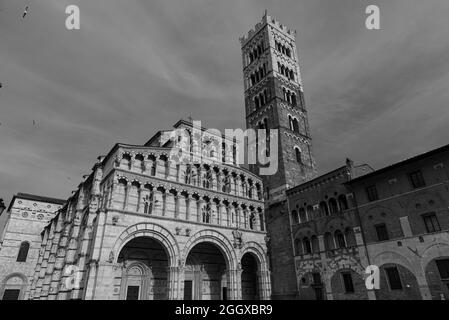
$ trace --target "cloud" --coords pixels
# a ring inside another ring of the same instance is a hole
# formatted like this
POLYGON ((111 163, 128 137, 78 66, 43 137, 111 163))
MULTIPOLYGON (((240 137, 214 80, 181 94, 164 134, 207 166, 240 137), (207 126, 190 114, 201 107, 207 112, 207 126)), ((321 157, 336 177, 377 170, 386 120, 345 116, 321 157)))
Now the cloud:
POLYGON ((44 195, 65 198, 89 170, 98 155, 107 153, 116 142, 143 143, 158 130, 168 128, 180 118, 192 117, 200 119, 206 127, 222 128, 245 127, 243 85, 239 38, 258 22, 265 9, 298 32, 298 42, 302 72, 315 152, 320 173, 341 165, 347 155, 357 162, 366 162, 379 167, 446 143, 448 114, 447 109, 449 72, 447 35, 449 6, 446 0, 420 1, 416 0, 378 1, 381 11, 381 31, 365 30, 364 10, 370 1, 348 0, 220 1, 198 0, 131 0, 62 1, 44 0, 33 2, 26 20, 18 19, 26 1, 5 0, 1 2, 0 21, 0 80, 4 85, 0 93, 0 196, 9 200, 14 192, 33 192, 44 195), (81 31, 65 30, 65 7, 70 4, 79 4, 81 12, 81 31))

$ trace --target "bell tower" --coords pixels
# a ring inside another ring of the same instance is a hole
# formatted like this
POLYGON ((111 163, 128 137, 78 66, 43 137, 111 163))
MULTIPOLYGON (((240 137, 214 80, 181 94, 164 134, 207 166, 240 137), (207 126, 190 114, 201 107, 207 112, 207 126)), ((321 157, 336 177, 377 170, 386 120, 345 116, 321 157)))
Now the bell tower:
MULTIPOLYGON (((278 171, 271 176, 261 176, 264 183, 266 220, 269 242, 272 277, 272 291, 274 299, 279 298, 283 299, 294 298, 297 292, 290 224, 286 196, 286 190, 309 180, 313 178, 316 172, 307 112, 305 104, 296 41, 296 31, 291 30, 265 12, 260 22, 244 37, 240 38, 243 67, 246 124, 247 128, 260 129, 275 129, 278 133, 278 171)), ((258 174, 258 165, 250 165, 250 170, 258 174)))

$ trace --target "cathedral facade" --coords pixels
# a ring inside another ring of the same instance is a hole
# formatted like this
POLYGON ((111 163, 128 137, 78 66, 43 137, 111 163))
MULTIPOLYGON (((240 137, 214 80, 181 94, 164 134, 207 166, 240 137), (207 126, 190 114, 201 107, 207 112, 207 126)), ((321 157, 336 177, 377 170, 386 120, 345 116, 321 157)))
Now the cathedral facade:
MULTIPOLYGON (((174 141, 166 138, 166 132, 159 132, 143 146, 118 144, 104 157, 100 157, 91 172, 80 185, 42 232, 42 244, 30 288, 30 299, 121 299, 138 300, 161 299, 189 299, 202 300, 225 299, 270 299, 271 291, 267 254, 262 183, 260 178, 235 163, 235 148, 226 148, 221 154, 208 147, 221 137, 203 132, 199 140, 206 151, 202 153, 201 161, 173 162, 170 153, 180 140, 174 141)), ((180 120, 174 127, 194 135, 191 123, 180 120)), ((193 158, 195 144, 190 144, 186 149, 193 158)))

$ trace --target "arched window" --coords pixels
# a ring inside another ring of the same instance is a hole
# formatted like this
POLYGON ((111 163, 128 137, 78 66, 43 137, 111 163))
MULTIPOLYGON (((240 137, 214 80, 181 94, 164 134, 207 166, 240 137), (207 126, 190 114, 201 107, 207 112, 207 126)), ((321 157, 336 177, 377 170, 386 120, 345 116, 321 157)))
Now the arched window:
POLYGON ((258 109, 259 107, 259 98, 256 96, 254 99, 255 104, 255 108, 258 109))
POLYGON ((285 68, 282 64, 281 69, 281 74, 284 75, 285 75, 285 68))
POLYGON ((299 221, 302 223, 307 221, 306 213, 304 208, 300 208, 299 211, 299 221))
POLYGON ((328 216, 329 214, 329 212, 328 207, 326 202, 322 201, 320 204, 320 209, 322 216, 328 216))
POLYGON ((338 207, 337 202, 334 198, 330 198, 329 201, 329 205, 330 213, 333 214, 337 213, 338 211, 338 207))
POLYGON ((326 250, 330 250, 334 249, 334 242, 331 233, 327 232, 326 234, 325 232, 324 238, 325 248, 326 250))
POLYGON ((291 95, 291 101, 292 105, 296 106, 297 104, 296 95, 297 94, 293 93, 291 95))
POLYGON ((309 239, 307 237, 303 239, 304 252, 307 254, 311 254, 312 252, 311 244, 309 239))
POLYGON ((298 216, 298 212, 295 210, 293 210, 291 214, 292 214, 292 219, 293 223, 297 224, 299 223, 298 216))
POLYGON ((251 75, 251 85, 254 86, 256 82, 255 77, 254 75, 251 75))
POLYGON ((348 247, 356 246, 356 240, 355 235, 353 229, 354 228, 348 227, 345 230, 345 234, 346 242, 348 247))
POLYGON ((295 239, 295 251, 296 255, 301 255, 303 253, 301 240, 299 239, 295 239))
POLYGON ((287 100, 290 104, 291 102, 291 95, 290 91, 287 91, 287 100))
POLYGON ((310 205, 308 205, 306 210, 308 219, 310 220, 314 219, 313 213, 314 211, 313 207, 310 205))
POLYGON ((289 57, 291 57, 291 52, 289 48, 287 48, 286 51, 286 55, 289 57))
POLYGON ((290 70, 290 74, 289 75, 290 79, 294 81, 295 79, 294 73, 293 70, 290 70))
POLYGON ((313 235, 311 238, 312 248, 312 252, 314 253, 318 253, 320 251, 319 247, 319 243, 318 239, 316 235, 313 235))
POLYGON ((16 262, 26 262, 29 249, 29 243, 25 241, 21 243, 20 246, 16 262))
POLYGON ((288 118, 289 120, 289 126, 290 130, 293 130, 293 125, 292 118, 289 114, 288 118))
POLYGON ((260 105, 263 106, 265 105, 265 102, 264 97, 262 93, 259 94, 260 105))
POLYGON ((294 118, 293 121, 293 131, 297 133, 299 133, 299 123, 298 119, 294 118))
POLYGON ((336 230, 334 234, 335 238, 335 242, 337 246, 337 248, 345 248, 346 246, 346 242, 343 234, 340 230, 336 230))
POLYGON ((348 208, 348 203, 345 195, 340 195, 338 198, 338 200, 340 207, 341 210, 347 210, 348 208))
POLYGON ((252 53, 249 54, 250 62, 250 63, 254 61, 254 57, 252 53))
POLYGON ((296 160, 298 163, 302 163, 302 157, 301 150, 297 147, 295 147, 295 152, 296 160))
POLYGON ((283 88, 283 96, 285 101, 287 101, 287 93, 285 88, 283 88))

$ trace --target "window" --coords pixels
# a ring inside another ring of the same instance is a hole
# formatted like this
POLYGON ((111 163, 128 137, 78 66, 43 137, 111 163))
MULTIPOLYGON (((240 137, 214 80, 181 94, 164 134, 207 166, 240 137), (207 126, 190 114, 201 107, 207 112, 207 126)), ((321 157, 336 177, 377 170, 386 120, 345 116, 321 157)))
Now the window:
POLYGON ((409 174, 410 181, 412 186, 414 189, 423 187, 425 186, 425 182, 421 171, 419 170, 409 174))
POLYGON ((292 213, 292 217, 293 223, 297 224, 299 223, 298 216, 298 212, 295 210, 293 210, 292 213))
POLYGON ((328 207, 326 202, 322 201, 319 206, 320 206, 320 210, 322 215, 324 216, 328 216, 329 214, 329 212, 328 207))
POLYGON ((332 199, 329 199, 329 205, 330 213, 333 214, 337 213, 339 211, 338 208, 337 202, 334 198, 330 198, 332 199))
POLYGON ((441 279, 444 280, 449 280, 449 259, 446 259, 442 260, 436 260, 437 267, 439 271, 441 279))
POLYGON ((346 246, 345 238, 344 237, 343 233, 339 230, 338 229, 335 233, 335 237, 336 243, 338 248, 345 248, 346 246))
POLYGON ((29 249, 29 243, 27 242, 22 242, 20 246, 19 252, 17 258, 16 262, 26 262, 29 249))
POLYGON ((355 292, 353 282, 352 277, 350 272, 346 272, 342 273, 343 282, 345 290, 345 293, 353 293, 355 292))
POLYGON ((128 286, 127 291, 127 295, 126 300, 139 300, 139 295, 140 287, 138 286, 128 286))
POLYGON ((389 268, 385 268, 385 269, 387 276, 389 285, 391 290, 402 290, 402 285, 399 273, 397 267, 387 267, 389 268))
POLYGON ((298 163, 302 163, 302 159, 301 152, 299 148, 295 148, 295 152, 296 160, 298 163))
POLYGON ((348 208, 348 203, 345 195, 340 195, 338 198, 338 200, 340 207, 341 210, 347 210, 348 208))
POLYGON ((389 239, 389 237, 386 224, 384 222, 383 224, 379 224, 375 226, 376 231, 377 235, 378 241, 384 241, 389 239))
POLYGON ((373 185, 366 188, 366 192, 368 199, 369 202, 375 201, 379 199, 376 186, 374 185, 373 185))
POLYGON ((441 231, 441 230, 437 217, 435 213, 431 213, 422 216, 423 218, 426 229, 427 232, 430 233, 441 231))
POLYGON ((18 289, 5 289, 4 292, 2 299, 3 300, 19 300, 20 292, 20 290, 18 289))
POLYGON ((312 252, 311 244, 309 239, 308 238, 304 238, 303 242, 304 248, 304 252, 307 254, 311 254, 312 252))

